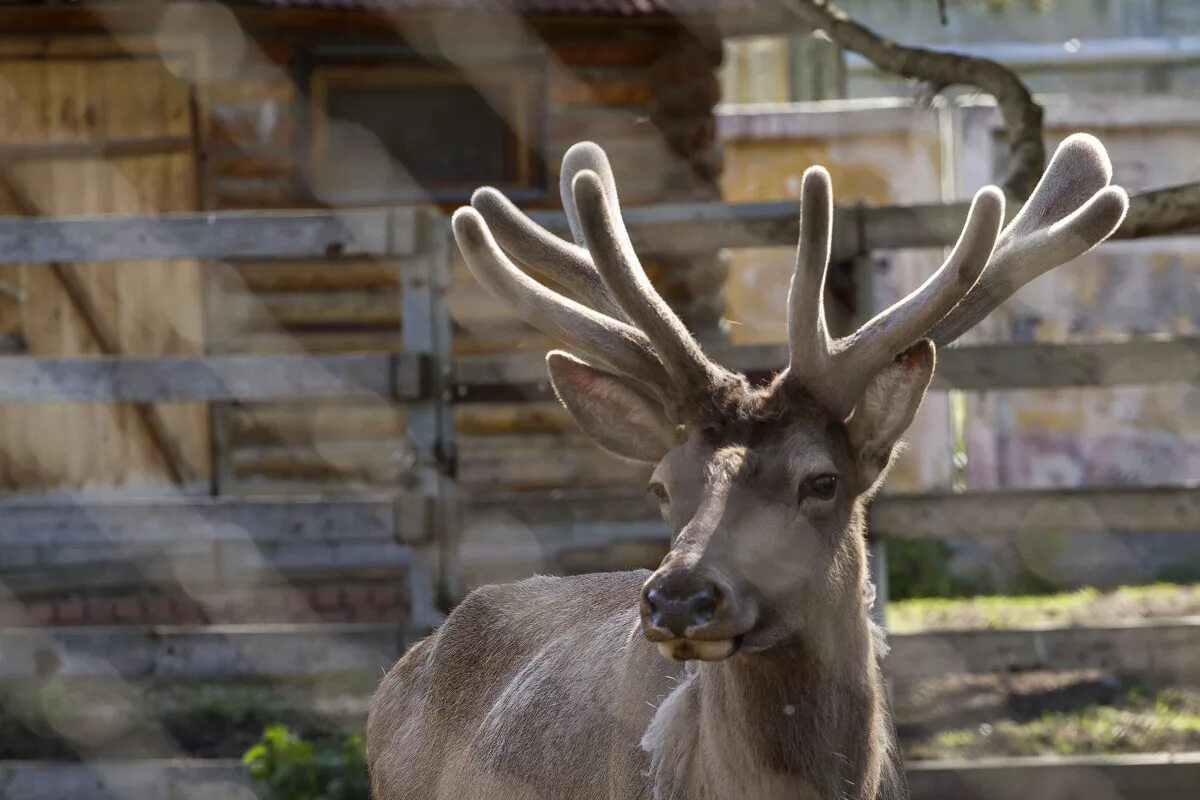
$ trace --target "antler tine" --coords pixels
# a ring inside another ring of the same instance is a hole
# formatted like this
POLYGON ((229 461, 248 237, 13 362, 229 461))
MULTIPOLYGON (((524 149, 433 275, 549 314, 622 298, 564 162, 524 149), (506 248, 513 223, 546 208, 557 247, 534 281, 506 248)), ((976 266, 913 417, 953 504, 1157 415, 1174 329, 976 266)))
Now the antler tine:
POLYGON ((820 377, 828 365, 831 346, 823 304, 825 282, 830 256, 833 211, 831 179, 828 172, 821 166, 806 169, 802 179, 799 236, 794 269, 788 297, 788 324, 790 359, 789 377, 808 383, 820 377))
POLYGON ((560 172, 560 194, 574 241, 580 248, 587 248, 586 239, 580 219, 574 191, 575 177, 584 171, 590 171, 597 175, 603 187, 605 197, 613 214, 620 220, 620 205, 614 176, 607 155, 599 145, 590 141, 578 142, 568 149, 564 155, 560 172))
POLYGON ((634 251, 618 210, 613 204, 614 192, 610 192, 611 184, 592 170, 582 170, 573 179, 573 192, 580 228, 599 274, 617 302, 630 318, 646 335, 653 346, 673 384, 688 397, 693 397, 710 389, 724 372, 708 359, 682 322, 652 286, 634 251))
MULTIPOLYGON (((576 293, 586 305, 601 313, 621 321, 627 321, 625 314, 613 300, 586 251, 561 239, 533 222, 499 191, 491 187, 482 187, 472 195, 471 206, 481 214, 498 243, 527 271, 535 271, 576 293)), ((568 218, 572 215, 574 202, 572 197, 568 218)))
POLYGON ((978 282, 962 301, 931 329, 928 335, 939 347, 950 344, 978 323, 1025 284, 1054 268, 1083 254, 1109 237, 1119 226, 1128 208, 1128 197, 1121 187, 1108 185, 1112 174, 1111 164, 1103 146, 1094 136, 1076 133, 1062 142, 1027 203, 1002 233, 994 254, 978 282))
POLYGON ((515 266, 503 252, 493 237, 484 218, 473 207, 462 207, 454 213, 452 225, 456 241, 472 274, 489 292, 512 307, 522 319, 538 329, 575 347, 612 368, 656 388, 662 384, 661 366, 649 341, 643 333, 629 325, 599 313, 554 292, 535 281, 515 266))
POLYGON ((874 375, 906 348, 925 336, 930 327, 945 316, 970 290, 985 267, 995 247, 1003 218, 1004 198, 996 187, 985 187, 975 197, 960 237, 946 261, 926 282, 896 304, 878 314, 851 335, 830 342, 825 326, 822 293, 829 252, 832 206, 828 174, 811 168, 805 175, 802 198, 800 243, 790 299, 789 321, 792 355, 788 378, 819 398, 830 411, 841 417, 848 417, 874 375))

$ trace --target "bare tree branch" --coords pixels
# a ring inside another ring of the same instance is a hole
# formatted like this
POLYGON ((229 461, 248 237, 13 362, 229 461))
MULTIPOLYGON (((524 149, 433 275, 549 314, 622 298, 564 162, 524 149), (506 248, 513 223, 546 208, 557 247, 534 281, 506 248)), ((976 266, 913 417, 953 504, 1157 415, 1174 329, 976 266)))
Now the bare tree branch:
POLYGON ((1200 232, 1200 182, 1138 193, 1131 196, 1129 210, 1125 219, 1113 238, 1131 239, 1171 234, 1181 234, 1191 232, 1200 232))
POLYGON ((1005 122, 1008 133, 1010 154, 1008 170, 1001 185, 1008 194, 1022 202, 1029 196, 1043 172, 1046 158, 1042 134, 1043 110, 1014 72, 993 60, 915 47, 902 46, 884 38, 850 18, 847 14, 827 0, 782 0, 784 6, 810 27, 824 31, 834 42, 861 55, 882 71, 926 82, 939 89, 958 84, 974 86, 994 97, 1005 122))

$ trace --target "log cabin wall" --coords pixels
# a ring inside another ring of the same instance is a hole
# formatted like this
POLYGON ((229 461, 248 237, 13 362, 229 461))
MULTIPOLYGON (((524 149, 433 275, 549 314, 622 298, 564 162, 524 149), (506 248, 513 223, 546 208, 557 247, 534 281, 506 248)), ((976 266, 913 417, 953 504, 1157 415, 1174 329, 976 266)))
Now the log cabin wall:
MULTIPOLYGON (((436 63, 441 49, 489 49, 502 54, 490 71, 518 64, 533 87, 528 127, 520 133, 532 142, 533 178, 513 193, 524 207, 558 208, 558 164, 567 147, 583 138, 599 141, 611 156, 625 205, 717 198, 721 159, 712 110, 718 99, 719 37, 706 29, 655 20, 650 23, 553 19, 511 29, 492 20, 458 20, 448 40, 445 20, 413 19, 398 32, 353 24, 354 14, 341 15, 347 30, 317 31, 285 25, 290 17, 281 14, 276 24, 251 29, 240 67, 206 89, 212 123, 211 147, 206 154, 206 189, 213 208, 229 209, 341 204, 322 183, 322 168, 345 183, 363 180, 361 158, 341 160, 350 147, 319 152, 312 138, 324 123, 319 81, 354 84, 357 69, 364 84, 420 52, 436 63)), ((221 352, 320 352, 388 350, 400 347, 400 305, 395 262, 329 260, 314 262, 243 262, 215 268, 209 291, 209 349, 221 352)), ((215 409, 222 445, 217 467, 221 491, 240 495, 292 491, 353 491, 394 486, 403 442, 403 410, 383 400, 373 403, 326 405, 271 404, 215 409)), ((460 483, 468 492, 609 487, 644 482, 646 475, 584 441, 556 403, 537 402, 464 406, 457 414, 460 483)), ((453 266, 450 302, 458 355, 546 350, 553 344, 491 299, 457 261, 453 266)), ((710 338, 720 335, 726 267, 712 252, 666 257, 643 253, 651 278, 694 328, 710 338)), ((457 196, 438 196, 447 213, 468 197, 468 186, 457 196)))

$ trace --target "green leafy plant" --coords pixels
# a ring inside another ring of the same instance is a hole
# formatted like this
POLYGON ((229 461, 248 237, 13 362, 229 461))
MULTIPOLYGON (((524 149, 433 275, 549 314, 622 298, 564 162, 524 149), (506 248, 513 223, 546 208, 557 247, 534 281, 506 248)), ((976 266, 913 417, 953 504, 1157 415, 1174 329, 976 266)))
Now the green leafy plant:
POLYGON ((243 755, 242 762, 249 768, 251 777, 266 789, 268 800, 369 800, 370 796, 364 747, 362 736, 329 736, 311 741, 303 739, 285 725, 275 724, 266 727, 260 740, 243 755))

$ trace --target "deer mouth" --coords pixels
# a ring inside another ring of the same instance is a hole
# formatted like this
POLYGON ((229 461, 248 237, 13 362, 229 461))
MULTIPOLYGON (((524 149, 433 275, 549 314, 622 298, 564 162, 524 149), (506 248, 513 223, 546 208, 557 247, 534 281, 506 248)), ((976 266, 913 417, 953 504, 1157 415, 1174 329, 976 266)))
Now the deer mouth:
POLYGON ((742 644, 743 636, 737 636, 732 638, 708 640, 679 638, 656 642, 657 647, 661 655, 666 658, 680 661, 697 660, 714 662, 724 660, 737 653, 742 644))

